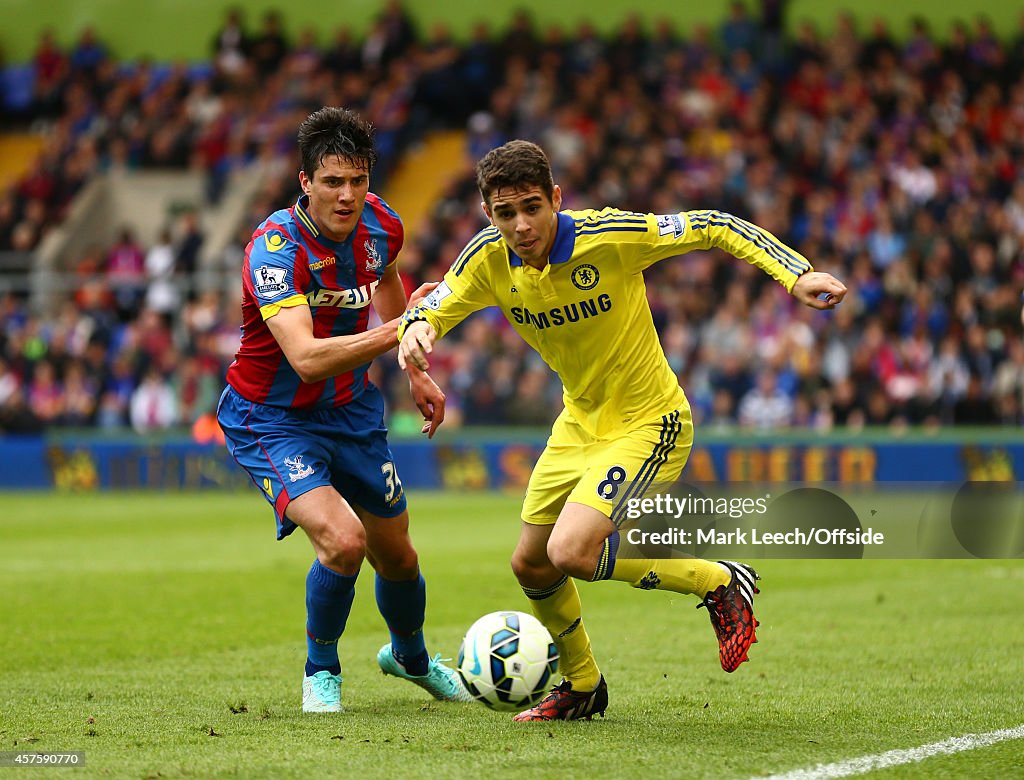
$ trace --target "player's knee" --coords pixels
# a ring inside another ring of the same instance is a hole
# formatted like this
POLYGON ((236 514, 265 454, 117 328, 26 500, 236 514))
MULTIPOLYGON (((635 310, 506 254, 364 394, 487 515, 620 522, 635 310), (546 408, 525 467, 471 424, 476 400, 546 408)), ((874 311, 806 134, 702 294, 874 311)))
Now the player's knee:
POLYGON ((402 548, 390 551, 385 556, 374 552, 374 557, 377 572, 387 580, 406 580, 415 578, 419 571, 418 555, 411 544, 402 548))
POLYGON ((528 559, 517 550, 513 554, 510 563, 511 568, 517 579, 521 581, 525 578, 528 578, 531 573, 535 568, 528 559))
POLYGON ((322 535, 319 541, 319 551, 321 562, 327 567, 346 574, 353 573, 358 570, 366 554, 366 543, 365 534, 359 529, 355 531, 340 531, 322 535))
POLYGON ((582 546, 574 543, 570 540, 561 540, 553 538, 548 542, 547 549, 548 557, 556 568, 563 573, 579 579, 589 579, 593 573, 595 566, 591 552, 582 546))
POLYGON ((510 563, 513 572, 517 580, 526 587, 540 587, 549 582, 553 576, 557 576, 558 572, 549 560, 529 556, 522 551, 518 549, 513 554, 510 563))

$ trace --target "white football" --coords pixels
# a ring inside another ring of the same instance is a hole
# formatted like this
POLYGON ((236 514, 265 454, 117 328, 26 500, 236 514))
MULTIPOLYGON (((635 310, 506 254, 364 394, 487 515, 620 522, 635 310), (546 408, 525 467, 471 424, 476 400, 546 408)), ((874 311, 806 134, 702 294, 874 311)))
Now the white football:
POLYGON ((487 614, 478 619, 467 631, 458 654, 458 672, 473 698, 496 710, 507 711, 526 709, 537 703, 545 694, 558 667, 558 651, 548 631, 534 616, 519 611, 504 611, 487 614))

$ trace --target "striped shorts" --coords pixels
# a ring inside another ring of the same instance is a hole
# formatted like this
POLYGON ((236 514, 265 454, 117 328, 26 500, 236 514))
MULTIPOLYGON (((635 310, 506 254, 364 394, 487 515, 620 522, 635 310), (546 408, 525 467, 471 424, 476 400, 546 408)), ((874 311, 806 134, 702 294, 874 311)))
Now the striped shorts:
POLYGON ((638 497, 656 483, 670 483, 678 478, 688 458, 693 442, 693 427, 689 405, 684 403, 679 409, 626 432, 605 439, 589 435, 565 410, 555 421, 550 438, 531 475, 522 511, 523 522, 539 525, 554 524, 566 502, 580 503, 597 509, 618 525, 626 518, 619 516, 619 509, 629 497, 638 497))

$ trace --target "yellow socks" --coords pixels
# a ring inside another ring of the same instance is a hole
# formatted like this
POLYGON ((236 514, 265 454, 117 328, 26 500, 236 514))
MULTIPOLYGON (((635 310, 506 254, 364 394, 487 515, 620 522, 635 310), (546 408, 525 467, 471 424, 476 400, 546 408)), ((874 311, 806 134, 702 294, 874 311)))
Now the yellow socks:
POLYGON ((597 687, 601 675, 592 652, 589 637, 583 624, 579 594, 573 579, 564 576, 550 587, 541 589, 524 588, 534 614, 549 631, 559 651, 559 665, 562 676, 571 682, 575 691, 591 691, 597 687))
POLYGON ((718 563, 699 559, 620 559, 616 563, 609 579, 628 582, 635 588, 665 590, 687 594, 695 594, 702 598, 720 585, 727 585, 731 578, 730 573, 718 563))
POLYGON ((728 585, 731 575, 725 567, 718 563, 694 558, 666 559, 642 559, 618 558, 619 533, 614 531, 606 540, 592 580, 611 579, 630 583, 634 587, 647 590, 658 589, 687 594, 695 594, 702 598, 720 585, 728 585))

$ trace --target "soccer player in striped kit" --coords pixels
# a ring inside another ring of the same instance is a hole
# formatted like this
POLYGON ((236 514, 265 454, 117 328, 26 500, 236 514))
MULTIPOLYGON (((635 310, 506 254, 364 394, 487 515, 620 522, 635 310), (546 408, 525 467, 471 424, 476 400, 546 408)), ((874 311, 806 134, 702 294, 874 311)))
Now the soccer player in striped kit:
POLYGON ((675 481, 685 464, 694 438, 689 404, 661 348, 646 296, 642 271, 651 264, 695 249, 720 248, 764 270, 801 302, 818 309, 832 309, 846 295, 846 287, 831 275, 814 271, 807 260, 763 229, 717 210, 657 215, 614 210, 561 211, 561 195, 544 152, 533 143, 514 140, 488 153, 477 165, 477 180, 490 226, 473 238, 454 262, 441 284, 401 319, 399 361, 403 367, 426 370, 432 344, 475 310, 498 305, 514 328, 561 377, 565 407, 532 474, 522 510, 521 534, 511 565, 535 613, 556 640, 564 680, 536 706, 515 716, 520 721, 589 718, 608 707, 608 688, 591 651, 575 580, 620 580, 642 590, 658 589, 696 595, 708 611, 719 642, 721 666, 730 673, 740 666, 756 638, 753 605, 757 575, 747 564, 692 559, 646 560, 617 556, 626 496, 647 485, 675 481))
MULTIPOLYGON (((242 344, 229 370, 217 414, 230 451, 274 509, 279 540, 301 527, 317 554, 306 578, 307 654, 303 684, 304 712, 341 712, 341 670, 337 646, 350 612, 356 579, 364 557, 374 566, 376 601, 392 638, 377 654, 382 671, 412 681, 440 700, 471 699, 454 671, 428 655, 424 642, 425 585, 409 535, 405 494, 386 437, 382 397, 367 375, 370 360, 396 346, 398 319, 407 304, 396 261, 404 236, 400 218, 383 200, 369 191, 369 178, 376 157, 370 125, 350 110, 326 107, 310 115, 298 129, 302 195, 294 206, 272 213, 254 232, 243 262, 242 344), (384 324, 367 330, 371 301, 384 324)), ((444 416, 444 395, 425 373, 410 374, 410 386, 431 435, 444 416)), ((416 291, 415 302, 431 287, 416 291)))

